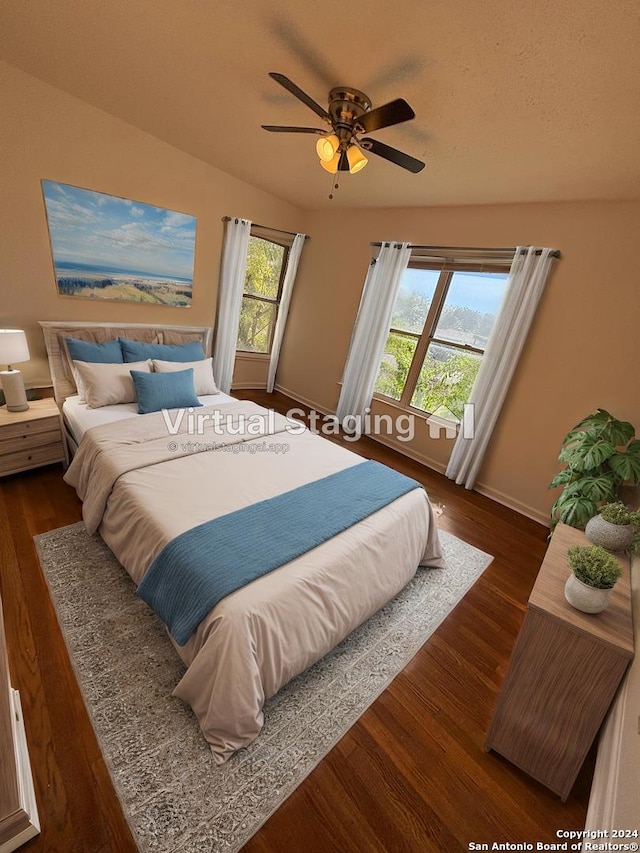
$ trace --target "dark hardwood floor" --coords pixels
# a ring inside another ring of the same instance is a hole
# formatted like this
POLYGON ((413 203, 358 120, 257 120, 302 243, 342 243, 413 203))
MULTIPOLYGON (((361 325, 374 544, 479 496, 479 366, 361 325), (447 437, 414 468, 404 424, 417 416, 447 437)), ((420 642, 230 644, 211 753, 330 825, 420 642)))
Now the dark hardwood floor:
MULTIPOLYGON (((546 529, 508 509, 460 486, 367 438, 348 447, 394 467, 423 482, 433 501, 446 506, 438 525, 495 557, 491 566, 400 675, 243 849, 249 853, 401 851, 468 851, 470 842, 531 842, 557 843, 556 830, 583 828, 594 760, 589 757, 566 803, 495 754, 483 752, 484 739, 533 582, 546 548, 546 529)), ((81 520, 80 504, 73 490, 64 483, 59 465, 0 480, 0 578, 12 682, 21 694, 42 829, 41 835, 24 846, 25 851, 126 853, 136 849, 83 705, 32 543, 33 535, 81 520)), ((293 403, 281 394, 237 393, 284 412, 293 403)))

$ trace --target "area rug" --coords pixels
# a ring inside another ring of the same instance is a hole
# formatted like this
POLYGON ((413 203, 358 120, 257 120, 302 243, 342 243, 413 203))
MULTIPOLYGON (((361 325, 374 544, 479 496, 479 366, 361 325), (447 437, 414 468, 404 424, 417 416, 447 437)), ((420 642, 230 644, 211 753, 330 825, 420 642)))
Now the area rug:
POLYGON ((82 522, 35 537, 36 546, 83 696, 115 785, 140 850, 168 853, 237 852, 327 753, 410 660, 493 559, 444 531, 440 534, 448 569, 419 569, 413 581, 398 596, 343 641, 336 649, 292 682, 266 705, 264 727, 258 739, 221 766, 215 766, 192 711, 170 693, 185 671, 159 620, 134 593, 134 584, 98 536, 88 536, 82 522))

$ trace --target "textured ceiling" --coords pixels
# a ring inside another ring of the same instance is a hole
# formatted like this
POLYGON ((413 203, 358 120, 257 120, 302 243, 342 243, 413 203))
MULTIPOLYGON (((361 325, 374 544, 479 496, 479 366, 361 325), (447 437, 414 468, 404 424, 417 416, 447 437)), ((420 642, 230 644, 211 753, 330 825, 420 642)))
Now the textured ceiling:
POLYGON ((601 0, 538 0, 524 4, 515 0, 394 0, 324 0, 320 3, 255 0, 2 0, 0 7, 0 58, 231 174, 303 208, 416 206, 640 197, 640 5, 638 0, 603 4, 601 0), (267 76, 270 70, 284 73, 324 106, 329 88, 345 84, 367 92, 375 106, 403 96, 417 113, 414 121, 375 133, 376 138, 428 162, 425 170, 416 176, 374 156, 361 174, 343 176, 334 201, 328 201, 331 179, 318 165, 314 136, 269 134, 259 128, 261 123, 318 126, 315 115, 267 76))

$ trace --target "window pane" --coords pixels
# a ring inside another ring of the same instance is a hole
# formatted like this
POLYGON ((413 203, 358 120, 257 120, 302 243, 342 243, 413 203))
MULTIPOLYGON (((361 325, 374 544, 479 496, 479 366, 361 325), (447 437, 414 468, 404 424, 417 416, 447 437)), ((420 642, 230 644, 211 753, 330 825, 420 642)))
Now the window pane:
POLYGON ((244 292, 273 299, 277 299, 281 270, 285 252, 285 248, 277 244, 267 240, 251 236, 249 240, 247 256, 247 263, 244 292))
POLYGON ((467 402, 481 363, 481 355, 437 344, 430 344, 410 403, 414 407, 450 420, 458 421, 462 418, 464 404, 467 402))
POLYGON ((375 386, 375 391, 397 400, 401 398, 409 370, 418 341, 412 337, 390 332, 382 358, 375 386))
POLYGON ((392 316, 391 327, 404 331, 413 332, 418 334, 422 332, 427 314, 432 301, 440 271, 413 269, 409 268, 403 273, 392 316))
POLYGON ((436 338, 462 344, 467 344, 484 350, 505 292, 508 275, 500 273, 480 273, 454 272, 450 282, 442 311, 434 334, 436 338))
POLYGON ((256 299, 243 297, 238 336, 237 349, 265 353, 270 352, 271 329, 275 321, 276 313, 276 308, 275 304, 256 299))

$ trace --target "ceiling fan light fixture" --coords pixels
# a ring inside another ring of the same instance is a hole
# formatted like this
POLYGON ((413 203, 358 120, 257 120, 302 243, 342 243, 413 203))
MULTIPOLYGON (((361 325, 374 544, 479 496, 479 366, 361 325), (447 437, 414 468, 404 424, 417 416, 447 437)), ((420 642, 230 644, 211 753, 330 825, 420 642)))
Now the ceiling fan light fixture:
POLYGON ((266 131, 277 133, 313 134, 319 137, 316 142, 316 148, 322 167, 332 175, 342 171, 357 173, 366 166, 368 159, 366 155, 371 153, 416 175, 425 168, 425 163, 376 139, 360 138, 361 134, 370 134, 383 129, 415 119, 415 112, 404 99, 399 98, 374 108, 369 97, 359 90, 344 86, 334 87, 329 93, 327 110, 320 105, 284 75, 276 72, 269 72, 269 76, 326 122, 329 128, 271 125, 261 125, 266 131))
POLYGON ((368 159, 364 154, 357 146, 351 145, 347 150, 347 158, 349 165, 349 170, 351 174, 355 174, 364 168, 368 164, 368 159))
POLYGON ((340 160, 341 154, 338 150, 334 155, 331 160, 327 161, 320 159, 320 165, 328 172, 332 174, 336 174, 337 173, 340 160))
POLYGON ((329 134, 331 135, 321 137, 316 144, 316 149, 321 161, 328 163, 333 160, 338 150, 340 143, 338 137, 334 134, 329 134))

